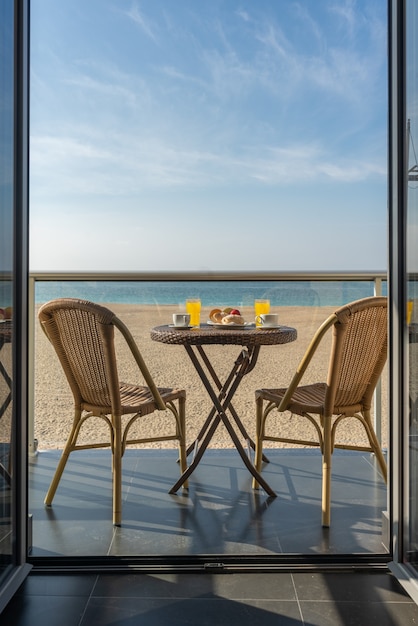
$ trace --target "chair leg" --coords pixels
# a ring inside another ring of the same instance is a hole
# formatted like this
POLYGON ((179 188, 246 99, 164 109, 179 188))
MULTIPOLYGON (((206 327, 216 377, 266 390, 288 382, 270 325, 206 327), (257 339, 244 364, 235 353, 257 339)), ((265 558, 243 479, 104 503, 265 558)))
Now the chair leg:
POLYGON ((121 416, 112 416, 113 432, 112 466, 113 499, 113 525, 120 526, 122 517, 122 463, 121 440, 121 416))
POLYGON ((322 527, 330 527, 331 491, 331 476, 332 454, 331 427, 331 417, 324 417, 323 434, 323 447, 322 470, 322 527))
POLYGON ((47 506, 51 505, 64 470, 70 454, 74 449, 77 440, 78 430, 82 412, 80 410, 76 409, 72 428, 61 456, 56 470, 44 500, 44 504, 47 506))
MULTIPOLYGON (((187 467, 186 442, 185 430, 186 428, 186 398, 182 396, 179 400, 179 422, 177 426, 177 429, 179 437, 179 450, 180 470, 181 474, 186 471, 187 467)), ((188 488, 188 479, 182 484, 183 488, 188 488)))
MULTIPOLYGON (((263 439, 262 437, 264 429, 263 416, 263 398, 259 396, 256 400, 256 427, 255 450, 255 457, 254 464, 256 469, 260 474, 261 470, 263 453, 263 439)), ((252 485, 253 489, 259 489, 259 484, 256 478, 253 478, 252 485)))
POLYGON ((370 446, 373 450, 378 462, 381 471, 384 479, 385 483, 387 483, 387 465, 371 421, 371 416, 370 411, 363 411, 363 417, 365 421, 365 427, 367 435, 369 440, 370 446))

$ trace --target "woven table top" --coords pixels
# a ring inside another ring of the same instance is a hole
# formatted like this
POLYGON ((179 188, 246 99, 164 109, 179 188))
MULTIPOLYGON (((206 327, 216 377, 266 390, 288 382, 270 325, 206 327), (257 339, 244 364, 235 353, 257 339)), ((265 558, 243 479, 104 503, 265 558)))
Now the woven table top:
POLYGON ((276 329, 263 329, 252 326, 242 327, 226 327, 212 326, 207 324, 203 324, 198 328, 184 329, 171 327, 167 325, 157 326, 151 330, 151 339, 162 343, 178 345, 203 345, 210 344, 252 346, 285 344, 295 341, 297 337, 297 332, 295 328, 285 326, 281 326, 276 329))
POLYGON ((0 347, 5 343, 7 343, 11 341, 12 335, 12 321, 10 320, 5 320, 0 323, 0 347))

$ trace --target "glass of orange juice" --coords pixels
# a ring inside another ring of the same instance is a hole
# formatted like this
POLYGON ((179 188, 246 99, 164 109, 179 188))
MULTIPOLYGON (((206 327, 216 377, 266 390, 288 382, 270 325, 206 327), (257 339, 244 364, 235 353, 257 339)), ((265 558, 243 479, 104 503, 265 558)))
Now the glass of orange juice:
POLYGON ((256 299, 254 302, 254 306, 256 321, 256 326, 261 326, 261 322, 257 322, 257 317, 261 315, 261 314, 265 314, 269 313, 270 309, 270 301, 267 299, 256 299))
POLYGON ((407 324, 410 325, 411 323, 413 311, 413 302, 412 300, 408 300, 407 305, 407 324))
POLYGON ((190 298, 186 300, 186 310, 189 315, 190 313, 190 325, 196 327, 200 327, 200 320, 201 302, 200 298, 190 298))

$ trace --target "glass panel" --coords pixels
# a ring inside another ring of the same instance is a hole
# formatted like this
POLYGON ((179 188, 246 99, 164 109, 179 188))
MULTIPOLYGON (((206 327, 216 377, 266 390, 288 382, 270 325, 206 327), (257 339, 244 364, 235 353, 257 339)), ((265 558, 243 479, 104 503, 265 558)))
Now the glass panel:
POLYGON ((407 137, 408 159, 407 214, 406 232, 407 236, 407 272, 408 280, 407 287, 406 322, 408 327, 409 349, 409 397, 410 409, 408 417, 407 429, 409 433, 409 532, 407 536, 405 559, 416 568, 418 567, 418 413, 418 249, 417 245, 418 227, 418 163, 417 159, 418 135, 418 84, 417 80, 418 60, 417 54, 418 14, 418 7, 415 1, 407 3, 407 66, 406 70, 407 86, 407 137))
POLYGON ((14 1, 6 0, 0 7, 0 182, 0 580, 12 563, 14 538, 12 517, 13 511, 11 481, 11 459, 10 455, 12 427, 12 407, 11 388, 12 360, 13 356, 12 347, 11 316, 13 276, 13 244, 14 240, 13 221, 13 62, 13 21, 14 1))
MULTIPOLYGON (((116 8, 99 0, 33 1, 31 16, 31 265, 34 270, 168 271, 249 271, 338 266, 345 263, 363 270, 385 266, 386 190, 386 68, 385 3, 366 2, 358 14, 327 10, 325 3, 263 1, 258 3, 208 2, 154 0, 116 8)), ((333 282, 303 286, 299 292, 262 285, 223 285, 207 282, 188 291, 178 283, 132 286, 114 281, 98 294, 93 281, 82 284, 47 285, 38 302, 63 295, 110 303, 139 326, 137 339, 144 340, 147 357, 161 357, 151 369, 177 385, 191 386, 188 415, 201 417, 205 395, 192 373, 184 383, 177 378, 181 352, 150 342, 150 327, 167 323, 189 296, 200 295, 204 323, 212 306, 243 306, 245 319, 254 319, 252 300, 268 296, 273 307, 308 309, 307 318, 280 311, 280 322, 298 325, 301 351, 327 313, 321 309, 362 297, 356 285, 333 282)), ((35 368, 40 381, 35 434, 41 451, 32 462, 33 473, 38 472, 32 491, 35 554, 109 553, 107 538, 111 536, 113 555, 122 549, 109 530, 109 514, 98 513, 102 505, 96 498, 81 507, 71 497, 79 493, 66 478, 83 474, 66 472, 53 505, 64 503, 67 519, 44 507, 45 479, 52 477, 59 448, 72 411, 71 394, 38 322, 35 331, 45 343, 45 357, 37 354, 35 368), (86 528, 106 540, 97 548, 86 528), (79 524, 86 518, 83 547, 80 543, 79 524), (99 532, 98 516, 102 515, 103 533, 99 532), (68 540, 73 532, 77 548, 68 540)), ((387 489, 379 483, 375 499, 366 497, 362 514, 369 517, 359 538, 357 521, 340 512, 346 531, 337 549, 326 537, 316 552, 380 552, 381 540, 369 527, 380 524, 387 489)), ((152 492, 165 494, 153 500, 158 522, 186 512, 167 495, 167 489, 153 486, 152 492)), ((178 547, 156 529, 150 542, 133 539, 128 552, 151 549, 169 554, 178 547)), ((254 392, 255 378, 237 401, 248 406, 249 422, 254 430, 254 392)), ((106 474, 92 477, 95 496, 109 487, 108 462, 105 458, 106 474)), ((311 536, 301 530, 308 544, 280 546, 283 551, 312 550, 311 536)), ((288 381, 296 362, 284 357, 283 385, 288 381)), ((254 549, 230 539, 221 551, 254 549)), ((193 553, 207 552, 210 544, 194 544, 193 553)), ((220 361, 228 364, 229 347, 222 347, 220 361)), ((224 491, 228 507, 235 505, 229 489, 224 491)), ((179 520, 179 533, 193 537, 198 533, 183 531, 179 520)), ((301 484, 310 502, 308 482, 301 484)), ((223 484, 212 497, 217 504, 223 484)), ((348 501, 342 506, 356 516, 348 501)), ((258 536, 248 546, 262 544, 258 536)), ((342 484, 334 493, 348 492, 342 484)), ((252 532, 257 524, 247 520, 252 532)), ((143 529, 134 522, 134 533, 143 529)), ((214 527, 213 540, 221 535, 214 527)), ((138 498, 135 486, 129 493, 138 498)))
MULTIPOLYGON (((387 506, 385 481, 376 473, 372 456, 352 450, 335 450, 333 466, 333 534, 321 529, 321 456, 318 449, 267 442, 269 464, 262 468, 262 476, 281 496, 267 503, 265 494, 254 495, 250 476, 228 432, 221 424, 216 428, 207 450, 189 480, 189 492, 168 493, 179 477, 177 442, 167 441, 128 445, 123 457, 122 527, 112 530, 112 498, 111 455, 109 449, 85 449, 72 452, 48 508, 43 504, 73 423, 74 399, 56 353, 36 320, 35 325, 35 380, 34 433, 40 450, 30 466, 30 510, 33 515, 33 558, 81 555, 140 558, 145 557, 187 558, 194 556, 221 554, 260 557, 293 553, 333 555, 351 553, 361 555, 384 552, 382 522, 387 506)), ((88 280, 37 281, 35 292, 36 308, 53 299, 70 297, 91 300, 109 307, 129 328, 157 384, 186 389, 186 442, 191 445, 189 463, 193 458, 193 445, 213 405, 199 369, 176 338, 179 332, 190 337, 201 332, 202 347, 221 385, 225 383, 233 366, 246 343, 233 345, 234 333, 254 335, 255 300, 264 299, 270 302, 270 313, 278 314, 279 324, 297 329, 297 340, 275 345, 271 328, 264 335, 266 341, 233 395, 234 416, 228 409, 227 414, 233 425, 237 414, 250 438, 255 436, 255 389, 286 386, 314 332, 335 308, 354 299, 373 295, 373 281, 323 280, 254 281, 250 280, 174 281, 94 280, 94 275, 88 280), (202 335, 214 332, 211 311, 237 307, 247 326, 225 330, 228 336, 208 346, 202 335), (185 314, 187 298, 201 298, 200 330, 167 329, 174 314, 185 314)), ((108 425, 93 415, 81 426, 77 441, 82 446, 109 441, 108 425)), ((128 434, 151 437, 162 435, 170 425, 165 411, 142 419, 140 432, 134 424, 128 434)), ((337 442, 348 446, 368 444, 361 426, 350 419, 337 428, 337 442)), ((138 381, 138 373, 125 346, 116 333, 119 376, 126 382, 138 381)), ((305 381, 310 384, 327 378, 329 344, 325 340, 305 381)), ((374 413, 381 432, 383 447, 387 448, 387 373, 382 380, 382 414, 374 413)), ((315 440, 315 431, 298 419, 282 424, 281 432, 315 440)), ((246 446, 245 433, 236 430, 241 444, 246 446)))

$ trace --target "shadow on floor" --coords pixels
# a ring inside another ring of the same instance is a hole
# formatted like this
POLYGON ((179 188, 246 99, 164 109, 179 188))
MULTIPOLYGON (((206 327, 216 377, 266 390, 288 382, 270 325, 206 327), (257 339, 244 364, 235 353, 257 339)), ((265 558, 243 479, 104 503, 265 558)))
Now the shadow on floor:
POLYGON ((386 507, 387 489, 375 467, 373 456, 367 453, 336 451, 333 460, 331 529, 321 528, 321 456, 317 450, 296 449, 267 451, 270 461, 263 469, 263 475, 279 496, 269 499, 263 491, 254 492, 251 487, 251 477, 235 450, 208 450, 190 480, 189 490, 171 496, 168 492, 178 475, 175 450, 138 450, 128 449, 123 460, 123 522, 120 528, 112 527, 110 452, 101 450, 80 451, 72 453, 51 508, 45 508, 43 500, 58 461, 61 451, 43 451, 31 460, 29 512, 33 515, 33 539, 32 556, 154 556, 161 555, 182 556, 205 555, 358 554, 385 554, 386 550, 382 542, 382 517, 386 507))

